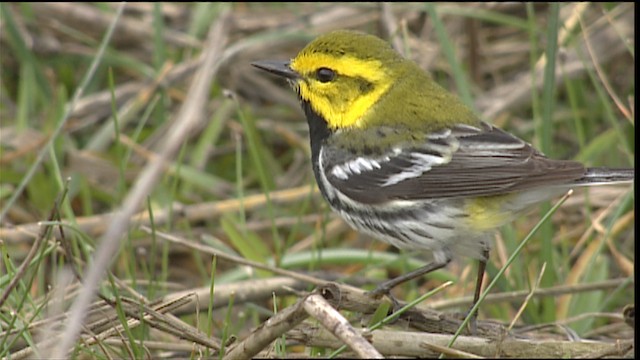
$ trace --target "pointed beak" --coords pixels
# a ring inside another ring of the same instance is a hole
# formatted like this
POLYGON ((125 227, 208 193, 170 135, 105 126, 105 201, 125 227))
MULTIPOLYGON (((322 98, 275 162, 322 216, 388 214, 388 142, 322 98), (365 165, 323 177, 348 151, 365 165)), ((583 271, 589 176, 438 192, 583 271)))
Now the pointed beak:
POLYGON ((276 61, 267 60, 263 61, 256 61, 251 64, 260 69, 290 80, 295 80, 300 78, 299 74, 290 68, 290 62, 286 61, 276 61))

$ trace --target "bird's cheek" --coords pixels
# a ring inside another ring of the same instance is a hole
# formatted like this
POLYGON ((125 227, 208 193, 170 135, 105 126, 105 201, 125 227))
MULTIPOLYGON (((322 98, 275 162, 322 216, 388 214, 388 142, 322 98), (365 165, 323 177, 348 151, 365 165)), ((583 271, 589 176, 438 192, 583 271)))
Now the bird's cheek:
POLYGON ((358 99, 361 94, 352 87, 343 87, 339 88, 335 88, 335 93, 331 94, 336 100, 336 106, 340 107, 343 111, 347 112, 353 106, 355 101, 358 99))
POLYGON ((297 83, 297 91, 299 95, 303 100, 310 101, 312 100, 312 96, 314 92, 310 88, 308 83, 303 81, 301 81, 297 83))
POLYGON ((319 83, 312 84, 311 91, 317 99, 317 101, 327 106, 332 106, 336 104, 336 100, 339 100, 335 89, 325 84, 319 83))

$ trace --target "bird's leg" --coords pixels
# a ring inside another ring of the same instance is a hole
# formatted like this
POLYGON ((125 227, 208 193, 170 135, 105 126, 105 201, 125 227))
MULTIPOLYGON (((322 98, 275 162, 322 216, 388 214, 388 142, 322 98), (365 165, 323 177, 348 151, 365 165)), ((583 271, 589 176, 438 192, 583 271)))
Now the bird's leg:
MULTIPOLYGON (((476 285, 472 304, 470 310, 475 306, 479 299, 480 295, 487 262, 489 255, 489 251, 486 247, 483 251, 483 257, 478 263, 478 269, 476 285)), ((477 310, 471 314, 470 323, 471 333, 476 335, 477 325, 477 310)))
POLYGON ((380 284, 373 290, 367 293, 369 296, 376 297, 383 295, 388 295, 391 289, 400 284, 444 267, 451 261, 451 258, 448 256, 442 260, 435 260, 431 262, 424 266, 410 272, 384 282, 380 284))

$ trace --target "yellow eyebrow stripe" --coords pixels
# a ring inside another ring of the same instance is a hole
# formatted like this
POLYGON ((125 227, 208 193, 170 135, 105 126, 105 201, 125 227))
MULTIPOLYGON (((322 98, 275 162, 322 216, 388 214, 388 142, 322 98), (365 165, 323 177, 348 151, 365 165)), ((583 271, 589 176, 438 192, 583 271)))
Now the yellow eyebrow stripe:
POLYGON ((363 123, 362 119, 392 84, 389 74, 383 68, 380 60, 365 60, 349 56, 332 56, 321 53, 309 53, 300 55, 291 61, 290 67, 301 75, 304 80, 298 81, 298 91, 302 99, 309 102, 313 110, 326 120, 329 127, 335 129, 354 127, 361 127, 363 123), (353 87, 340 87, 332 83, 322 83, 316 80, 314 72, 321 67, 329 68, 335 71, 341 76, 363 79, 373 85, 373 91, 361 94, 360 89, 353 87))
POLYGON ((364 60, 349 56, 343 56, 337 57, 319 53, 301 54, 291 62, 290 67, 295 71, 301 73, 306 73, 317 70, 318 68, 325 67, 332 69, 343 75, 353 77, 361 77, 370 82, 378 82, 387 76, 386 72, 383 70, 381 62, 377 60, 364 60))

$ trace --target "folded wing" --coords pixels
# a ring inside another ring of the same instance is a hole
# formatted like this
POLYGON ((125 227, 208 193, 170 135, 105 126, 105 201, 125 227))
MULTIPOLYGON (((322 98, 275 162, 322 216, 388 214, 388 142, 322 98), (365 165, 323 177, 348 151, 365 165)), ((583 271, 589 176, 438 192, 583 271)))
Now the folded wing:
POLYGON ((584 174, 585 168, 579 162, 549 159, 522 140, 483 122, 479 127, 461 125, 430 134, 421 143, 401 148, 392 148, 382 155, 372 156, 356 155, 344 148, 335 147, 329 152, 323 153, 323 163, 328 181, 339 191, 356 201, 373 204, 394 200, 414 200, 440 198, 458 198, 496 195, 539 187, 570 183, 584 174))

